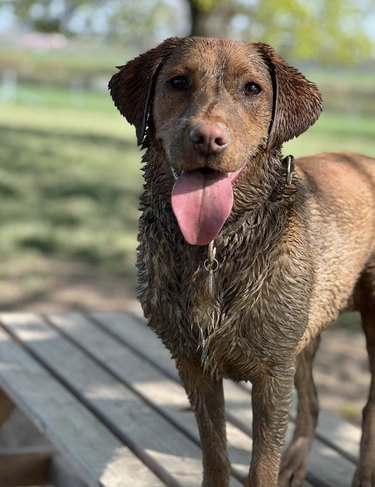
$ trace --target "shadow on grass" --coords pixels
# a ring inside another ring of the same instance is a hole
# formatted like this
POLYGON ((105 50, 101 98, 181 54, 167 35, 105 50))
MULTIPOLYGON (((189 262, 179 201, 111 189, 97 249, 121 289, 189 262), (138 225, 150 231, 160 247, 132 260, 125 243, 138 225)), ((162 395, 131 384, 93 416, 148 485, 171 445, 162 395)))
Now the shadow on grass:
POLYGON ((47 136, 52 137, 58 137, 61 142, 76 142, 76 141, 94 146, 100 146, 110 144, 113 148, 122 152, 123 153, 129 150, 134 150, 135 146, 135 143, 126 138, 122 139, 117 136, 102 135, 104 134, 86 132, 83 130, 79 132, 69 132, 65 129, 59 133, 59 131, 51 132, 42 129, 26 127, 10 127, 0 124, 1 138, 6 138, 15 134, 17 137, 30 136, 43 138, 47 136))
POLYGON ((9 262, 23 262, 30 255, 36 254, 47 259, 65 259, 88 263, 96 269, 112 272, 119 276, 134 278, 134 268, 138 212, 138 200, 141 189, 141 176, 140 165, 135 163, 140 157, 133 144, 126 140, 99 134, 82 132, 72 133, 65 129, 64 134, 50 128, 0 127, 1 156, 0 175, 0 197, 2 208, 0 216, 0 255, 9 262))

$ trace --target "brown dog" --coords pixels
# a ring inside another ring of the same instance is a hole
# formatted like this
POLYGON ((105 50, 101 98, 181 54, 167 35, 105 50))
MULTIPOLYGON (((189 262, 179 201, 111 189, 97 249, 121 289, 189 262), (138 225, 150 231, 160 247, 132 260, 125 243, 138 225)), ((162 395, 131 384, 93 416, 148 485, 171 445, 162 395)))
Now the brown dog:
POLYGON ((291 158, 281 158, 281 143, 300 134, 316 121, 321 111, 321 99, 317 88, 283 60, 268 45, 199 38, 172 38, 129 62, 114 75, 109 86, 116 106, 135 128, 139 144, 145 148, 145 187, 141 199, 140 244, 138 257, 139 297, 150 324, 171 351, 195 413, 201 437, 204 471, 203 486, 228 487, 230 468, 226 452, 224 405, 222 378, 252 381, 254 447, 247 487, 300 486, 306 473, 308 456, 317 420, 318 404, 311 370, 320 332, 350 303, 361 312, 368 345, 372 376, 370 396, 364 412, 360 462, 353 483, 355 487, 375 487, 375 159, 344 153, 322 154, 298 160, 294 171, 291 158), (297 425, 293 441, 280 460, 294 380, 299 398, 297 425))

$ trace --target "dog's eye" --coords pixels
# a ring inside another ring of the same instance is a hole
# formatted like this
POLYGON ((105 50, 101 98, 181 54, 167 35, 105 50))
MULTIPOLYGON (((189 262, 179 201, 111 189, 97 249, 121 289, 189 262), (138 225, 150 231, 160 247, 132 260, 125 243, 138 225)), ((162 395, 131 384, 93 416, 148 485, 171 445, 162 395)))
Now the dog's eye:
POLYGON ((173 77, 170 81, 170 83, 175 89, 182 90, 186 90, 188 89, 190 85, 189 80, 184 76, 181 75, 173 77))
POLYGON ((249 82, 245 85, 244 90, 244 94, 247 96, 253 96, 257 95, 262 91, 261 87, 257 84, 253 82, 249 82))

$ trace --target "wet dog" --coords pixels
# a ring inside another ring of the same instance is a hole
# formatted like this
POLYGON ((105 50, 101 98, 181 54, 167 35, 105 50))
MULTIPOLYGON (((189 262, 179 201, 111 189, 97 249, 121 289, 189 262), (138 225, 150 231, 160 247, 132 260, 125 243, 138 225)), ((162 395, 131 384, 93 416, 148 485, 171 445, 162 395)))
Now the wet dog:
POLYGON ((224 404, 222 378, 252 382, 253 430, 254 445, 247 487, 301 486, 307 470, 308 457, 318 417, 318 401, 312 375, 312 364, 321 331, 349 304, 360 311, 367 340, 372 378, 370 394, 364 413, 360 460, 353 483, 355 487, 375 485, 375 159, 348 153, 326 153, 294 160, 282 156, 281 147, 284 142, 304 132, 320 115, 322 103, 317 87, 275 53, 271 46, 205 38, 172 38, 121 67, 109 85, 115 105, 136 129, 138 143, 145 148, 144 189, 141 199, 138 264, 138 293, 146 318, 172 354, 195 413, 201 437, 204 470, 203 486, 224 487, 229 485, 230 467, 226 452, 224 404), (293 383, 298 391, 298 415, 293 440, 281 459, 293 383))

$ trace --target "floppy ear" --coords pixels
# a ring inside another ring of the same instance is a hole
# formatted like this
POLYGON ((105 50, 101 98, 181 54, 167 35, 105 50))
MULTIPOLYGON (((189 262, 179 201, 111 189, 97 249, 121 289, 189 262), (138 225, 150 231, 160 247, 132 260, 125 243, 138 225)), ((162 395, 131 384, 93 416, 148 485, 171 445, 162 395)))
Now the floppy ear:
POLYGON ((315 84, 307 80, 299 71, 288 64, 269 46, 265 44, 259 43, 257 45, 269 68, 272 80, 274 92, 273 119, 271 123, 268 144, 270 148, 278 147, 288 140, 299 135, 309 128, 318 118, 322 110, 322 99, 317 87, 315 84))
POLYGON ((123 116, 127 119, 129 123, 135 126, 138 145, 142 143, 146 130, 150 104, 153 94, 153 90, 158 71, 160 67, 181 40, 178 38, 169 38, 155 48, 148 51, 140 55, 123 66, 119 66, 119 72, 112 77, 108 86, 115 105, 123 116))

